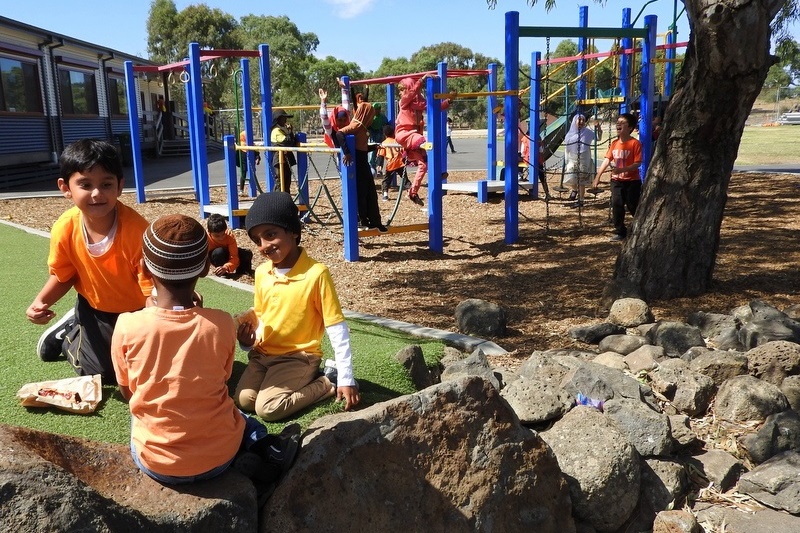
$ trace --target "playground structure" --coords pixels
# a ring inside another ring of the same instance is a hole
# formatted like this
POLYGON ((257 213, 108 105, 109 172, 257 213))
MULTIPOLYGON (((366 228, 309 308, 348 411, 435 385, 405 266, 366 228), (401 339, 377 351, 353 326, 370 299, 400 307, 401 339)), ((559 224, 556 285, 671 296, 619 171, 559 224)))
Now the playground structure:
MULTIPOLYGON (((249 57, 257 57, 260 65, 262 131, 269 132, 272 124, 272 102, 270 88, 269 49, 267 45, 260 45, 258 51, 224 50, 201 50, 198 43, 190 43, 189 56, 186 60, 168 65, 143 67, 126 62, 125 67, 129 102, 129 125, 131 129, 134 173, 137 203, 146 202, 145 184, 139 139, 139 127, 134 78, 136 72, 179 72, 181 79, 186 85, 193 186, 200 205, 200 216, 204 218, 211 213, 219 213, 228 217, 231 228, 239 228, 243 217, 252 205, 252 201, 240 203, 237 190, 236 150, 246 150, 249 175, 254 176, 256 150, 266 152, 269 160, 266 168, 272 168, 271 157, 275 152, 290 150, 297 153, 297 172, 301 211, 308 211, 308 153, 325 153, 337 156, 340 150, 306 144, 303 132, 297 134, 301 146, 288 148, 269 146, 269 136, 265 134, 265 146, 254 146, 252 114, 243 113, 246 145, 237 144, 234 136, 226 136, 224 140, 225 167, 227 190, 227 203, 215 205, 211 204, 207 153, 203 125, 203 105, 201 69, 202 62, 227 57, 241 57, 242 106, 244 110, 254 109, 250 98, 249 57)), ((377 235, 377 230, 358 231, 357 207, 355 164, 346 165, 340 160, 337 164, 342 183, 342 217, 345 260, 358 261, 358 237, 377 235)), ((441 192, 435 193, 436 187, 429 186, 428 223, 391 228, 390 233, 405 231, 429 231, 429 248, 440 253, 443 249, 443 240, 441 206, 441 192)), ((444 131, 444 125, 439 115, 428 114, 428 124, 444 131)), ((275 190, 275 177, 267 170, 266 175, 266 190, 275 190)), ((257 180, 249 179, 250 196, 255 196, 258 188, 257 180)), ((352 135, 347 140, 351 153, 355 152, 352 135)), ((393 94, 394 87, 390 85, 387 91, 393 94)))
MULTIPOLYGON (((622 49, 608 53, 590 54, 595 58, 614 53, 620 55, 620 70, 624 73, 630 72, 630 60, 634 53, 641 52, 639 108, 639 136, 643 149, 643 161, 639 174, 643 180, 652 154, 652 122, 654 98, 653 91, 655 79, 657 16, 645 16, 643 29, 631 27, 631 9, 623 9, 622 28, 592 28, 588 26, 588 7, 583 5, 580 9, 580 26, 575 28, 545 27, 527 27, 519 25, 519 12, 506 12, 505 86, 509 94, 504 97, 503 112, 505 116, 503 186, 505 197, 505 243, 510 244, 516 243, 519 237, 518 196, 519 184, 517 169, 518 163, 519 132, 517 127, 519 112, 519 42, 521 37, 562 38, 578 37, 580 56, 562 60, 578 60, 578 73, 576 95, 576 111, 581 111, 582 106, 601 104, 596 95, 594 99, 588 99, 585 80, 587 53, 587 39, 592 38, 622 39, 622 49), (636 49, 633 45, 633 39, 639 39, 642 45, 636 49)), ((540 117, 542 93, 541 65, 549 66, 552 61, 549 57, 542 61, 540 52, 533 52, 531 58, 530 117, 540 117)), ((620 98, 612 97, 603 103, 618 105, 620 113, 628 111, 635 97, 630 75, 620 75, 620 98)), ((541 141, 541 125, 539 120, 530 120, 531 154, 538 154, 541 141)), ((528 177, 533 192, 538 191, 538 173, 529 168, 528 177)), ((674 49, 686 43, 673 43, 662 46, 674 58, 674 49)), ((666 65, 671 68, 670 56, 666 65)))
MULTIPOLYGON (((625 28, 625 11, 630 21, 630 10, 623 10, 623 28, 588 28, 582 15, 582 28, 552 28, 520 27, 518 12, 506 12, 505 90, 498 90, 496 64, 485 71, 448 70, 446 63, 439 63, 435 77, 426 79, 428 139, 434 148, 429 153, 429 172, 427 213, 428 223, 390 228, 390 233, 428 230, 430 250, 443 252, 442 204, 447 168, 446 152, 444 148, 446 111, 440 109, 437 100, 444 98, 487 96, 488 132, 487 159, 487 180, 479 181, 478 200, 486 198, 491 185, 500 185, 505 193, 505 242, 510 245, 518 239, 518 191, 520 187, 538 196, 538 174, 529 167, 527 183, 520 183, 518 178, 519 110, 518 58, 520 37, 578 37, 584 39, 579 67, 577 103, 588 105, 585 83, 580 83, 586 70, 581 64, 590 55, 585 53, 586 37, 641 38, 643 88, 652 87, 653 78, 650 63, 654 59, 655 17, 646 17, 644 29, 625 28), (447 93, 447 77, 488 74, 489 91, 480 93, 447 93), (505 118, 503 180, 497 180, 497 125, 494 110, 502 107, 505 118), (504 97, 502 106, 497 106, 497 97, 504 97)), ((237 228, 252 202, 239 202, 237 191, 236 150, 246 150, 250 177, 254 175, 256 150, 266 152, 270 160, 275 151, 290 150, 298 153, 298 190, 302 201, 301 210, 308 210, 308 154, 314 152, 327 153, 338 159, 339 150, 304 144, 305 138, 300 133, 301 146, 289 148, 269 147, 269 137, 265 134, 265 146, 255 146, 253 142, 253 119, 251 113, 243 113, 246 144, 239 145, 233 135, 224 138, 224 153, 226 161, 227 204, 213 206, 210 201, 208 168, 203 123, 201 62, 226 57, 241 57, 242 106, 244 110, 254 109, 250 100, 249 57, 257 57, 260 65, 262 132, 270 132, 273 111, 270 90, 269 47, 261 44, 256 51, 225 50, 201 51, 197 43, 190 43, 188 59, 180 62, 162 66, 134 67, 130 61, 125 63, 135 181, 138 203, 145 201, 134 72, 179 72, 186 85, 193 182, 203 218, 213 211, 228 216, 232 228, 237 228)), ((349 261, 358 260, 358 237, 377 235, 377 230, 358 231, 354 164, 346 165, 338 161, 338 169, 342 182, 342 222, 344 229, 344 256, 349 261)), ((541 64, 541 54, 535 52, 532 57, 530 117, 539 117, 541 103, 541 64)), ((422 77, 426 72, 353 82, 353 84, 387 83, 387 102, 395 102, 395 82, 407 77, 422 77)), ((642 176, 651 155, 650 120, 640 122, 641 139, 646 150, 642 176)), ((531 153, 538 153, 543 131, 537 119, 530 123, 531 153)), ((649 116, 652 109, 652 92, 644 91, 640 97, 641 117, 649 116)), ((565 131, 566 115, 560 124, 550 126, 544 131, 546 139, 559 129, 565 131)), ((621 112, 629 99, 630 88, 622 87, 621 112)), ((387 105, 388 121, 394 123, 396 110, 394 105, 387 105)), ((273 190, 275 185, 272 173, 267 170, 266 189, 273 190)), ((617 52, 622 60, 635 51, 623 43, 623 52, 617 52)), ((255 197, 258 182, 249 179, 250 195, 255 197)), ((272 169, 271 160, 266 167, 272 169)))

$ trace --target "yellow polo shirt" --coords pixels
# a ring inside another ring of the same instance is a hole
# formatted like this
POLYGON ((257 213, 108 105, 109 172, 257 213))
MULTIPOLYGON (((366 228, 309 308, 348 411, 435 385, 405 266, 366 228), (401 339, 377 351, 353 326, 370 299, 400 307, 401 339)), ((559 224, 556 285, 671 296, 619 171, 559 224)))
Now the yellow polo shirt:
POLYGON ((303 351, 310 354, 322 356, 321 342, 326 327, 337 324, 345 320, 329 269, 308 256, 302 247, 301 254, 294 266, 285 276, 276 272, 272 262, 268 261, 259 266, 255 273, 255 286, 254 309, 262 324, 262 330, 256 334, 260 340, 254 348, 265 355, 278 356, 303 351))

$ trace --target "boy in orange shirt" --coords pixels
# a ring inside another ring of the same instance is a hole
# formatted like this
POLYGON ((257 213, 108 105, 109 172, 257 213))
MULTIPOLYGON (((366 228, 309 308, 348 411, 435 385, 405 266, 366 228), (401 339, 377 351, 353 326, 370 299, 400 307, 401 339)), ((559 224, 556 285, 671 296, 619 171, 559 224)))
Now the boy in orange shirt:
POLYGON ((54 361, 64 354, 78 375, 100 374, 104 383, 115 384, 115 376, 110 357, 110 340, 118 315, 123 312, 141 309, 152 290, 152 283, 144 277, 141 269, 142 247, 141 236, 148 222, 131 208, 118 201, 123 189, 123 172, 120 158, 114 146, 102 140, 84 139, 69 145, 61 155, 58 187, 75 205, 62 214, 52 228, 48 263, 50 275, 44 286, 26 311, 27 319, 36 324, 47 324, 56 314, 50 308, 74 287, 78 294, 76 305, 42 335, 37 346, 38 356, 45 361, 54 361))
POLYGON ((236 239, 232 232, 228 228, 226 220, 222 215, 215 213, 210 215, 206 221, 209 239, 208 249, 210 261, 213 268, 211 270, 214 275, 227 277, 237 274, 250 273, 252 269, 252 252, 238 247, 236 239))
POLYGON ((216 477, 232 465, 253 479, 263 494, 293 462, 299 445, 300 427, 296 424, 287 427, 281 436, 268 435, 262 423, 238 411, 228 392, 227 382, 231 377, 236 346, 237 331, 234 319, 226 311, 199 307, 193 297, 197 280, 209 271, 207 235, 199 221, 183 215, 168 215, 158 219, 147 228, 142 239, 145 274, 151 276, 158 293, 152 305, 142 310, 120 315, 112 339, 112 358, 121 394, 129 403, 131 414, 131 452, 134 462, 144 473, 163 483, 180 484, 216 477))
POLYGON ((631 136, 636 126, 636 119, 631 113, 623 113, 618 118, 615 126, 619 137, 611 143, 603 161, 597 173, 592 186, 596 188, 599 184, 602 175, 613 162, 614 166, 611 172, 611 202, 614 231, 610 241, 623 241, 628 234, 624 220, 626 207, 633 217, 637 209, 641 192, 641 180, 639 171, 642 161, 642 147, 639 140, 631 136))

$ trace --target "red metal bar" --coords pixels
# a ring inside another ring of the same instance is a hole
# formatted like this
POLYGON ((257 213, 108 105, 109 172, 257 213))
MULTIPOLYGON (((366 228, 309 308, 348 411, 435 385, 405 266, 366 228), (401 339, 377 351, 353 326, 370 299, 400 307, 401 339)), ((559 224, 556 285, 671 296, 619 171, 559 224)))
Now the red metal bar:
MULTIPOLYGON (((628 49, 624 49, 614 50, 606 52, 602 52, 565 57, 553 58, 549 60, 545 59, 541 60, 536 64, 540 65, 555 64, 585 59, 589 59, 636 53, 641 52, 642 48, 632 48, 628 49)), ((679 43, 657 45, 655 49, 662 50, 672 48, 684 47, 688 45, 688 41, 679 43)))
MULTIPOLYGON (((350 81, 350 85, 360 85, 383 84, 397 82, 409 77, 416 79, 428 74, 437 74, 437 71, 430 71, 426 72, 422 72, 376 78, 353 81, 350 81)), ((447 78, 452 78, 468 76, 488 75, 489 71, 487 70, 478 70, 454 69, 452 70, 448 70, 447 78)))
MULTIPOLYGON (((259 52, 252 50, 201 50, 200 62, 226 57, 259 57, 259 52)), ((189 63, 188 59, 179 62, 158 66, 134 66, 134 72, 154 72, 177 71, 183 70, 189 63)))

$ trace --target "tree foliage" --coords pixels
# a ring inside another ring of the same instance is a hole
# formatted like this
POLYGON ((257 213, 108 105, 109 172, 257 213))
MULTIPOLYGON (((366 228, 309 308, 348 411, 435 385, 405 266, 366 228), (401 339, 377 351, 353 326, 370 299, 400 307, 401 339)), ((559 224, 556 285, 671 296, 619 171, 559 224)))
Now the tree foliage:
POLYGON ((238 33, 242 46, 248 49, 254 49, 261 44, 268 44, 269 50, 272 97, 274 105, 293 105, 309 103, 309 97, 306 73, 311 65, 316 61, 312 54, 320 43, 315 33, 303 33, 287 16, 261 16, 252 14, 242 17, 238 33))
MULTIPOLYGON (((178 13, 173 0, 152 0, 148 19, 148 49, 151 59, 166 64, 177 62, 188 56, 189 43, 197 42, 201 49, 240 49, 241 45, 235 34, 238 24, 235 18, 219 9, 213 9, 204 4, 190 5, 178 13)), ((227 91, 232 72, 233 60, 218 59, 204 66, 204 79, 203 88, 204 98, 214 109, 224 105, 223 96, 227 91)), ((182 104, 185 100, 185 92, 178 82, 178 76, 172 76, 175 83, 170 97, 182 104)))

